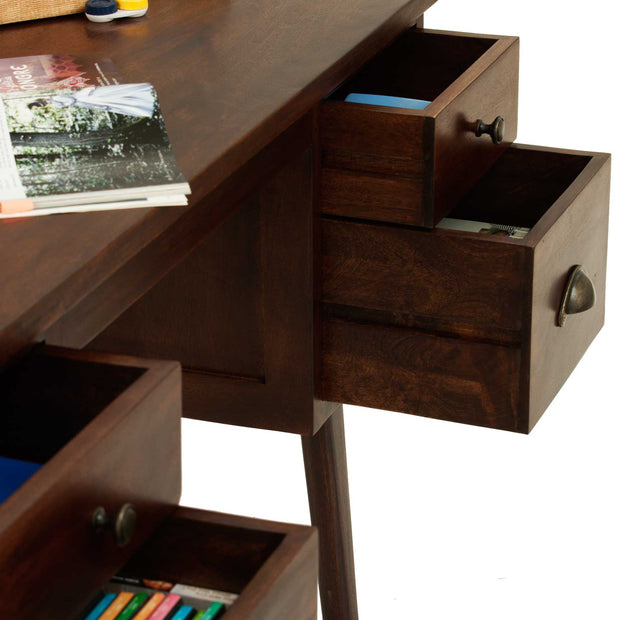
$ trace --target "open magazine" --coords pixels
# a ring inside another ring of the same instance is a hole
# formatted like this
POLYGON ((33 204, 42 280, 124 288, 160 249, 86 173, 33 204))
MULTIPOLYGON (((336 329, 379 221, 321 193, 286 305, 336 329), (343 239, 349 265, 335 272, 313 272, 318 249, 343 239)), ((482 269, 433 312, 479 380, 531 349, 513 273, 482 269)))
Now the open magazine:
POLYGON ((38 90, 65 89, 77 89, 89 86, 102 86, 120 83, 120 79, 111 60, 105 57, 96 57, 88 55, 77 56, 70 54, 52 54, 6 59, 0 59, 0 94, 5 93, 30 92, 38 90))
POLYGON ((57 213, 157 206, 185 205, 190 189, 178 168, 170 146, 156 94, 150 84, 119 84, 96 63, 83 72, 78 59, 62 66, 67 75, 62 78, 58 71, 59 62, 51 66, 47 59, 68 58, 47 56, 0 61, 0 218, 21 217, 57 213), (68 84, 82 83, 81 88, 66 88, 68 84))

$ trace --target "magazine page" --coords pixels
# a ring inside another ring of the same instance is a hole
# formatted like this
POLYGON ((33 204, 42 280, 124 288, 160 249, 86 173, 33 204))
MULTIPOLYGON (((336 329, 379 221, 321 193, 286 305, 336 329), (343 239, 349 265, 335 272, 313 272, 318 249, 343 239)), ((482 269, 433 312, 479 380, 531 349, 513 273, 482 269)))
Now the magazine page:
POLYGON ((145 83, 89 87, 79 90, 56 90, 14 93, 1 95, 3 122, 0 143, 2 147, 2 179, 0 183, 0 202, 13 200, 20 195, 15 178, 16 170, 23 197, 33 202, 24 208, 42 209, 49 205, 62 206, 63 201, 75 206, 103 202, 102 193, 110 191, 115 201, 143 197, 161 192, 187 195, 190 190, 178 168, 169 143, 157 97, 151 85, 145 83))
POLYGON ((14 93, 56 89, 77 89, 89 86, 102 86, 121 83, 120 79, 111 60, 105 57, 76 56, 69 54, 52 54, 36 56, 0 59, 0 93, 14 93))
POLYGON ((0 200, 11 201, 25 199, 26 195, 20 180, 10 137, 10 132, 5 113, 4 106, 0 104, 0 200))
POLYGON ((0 220, 7 219, 42 216, 55 214, 72 213, 80 213, 100 211, 120 210, 144 208, 188 205, 187 196, 180 194, 163 194, 160 195, 129 199, 107 201, 99 203, 78 204, 74 205, 52 206, 40 209, 4 213, 0 211, 0 220))

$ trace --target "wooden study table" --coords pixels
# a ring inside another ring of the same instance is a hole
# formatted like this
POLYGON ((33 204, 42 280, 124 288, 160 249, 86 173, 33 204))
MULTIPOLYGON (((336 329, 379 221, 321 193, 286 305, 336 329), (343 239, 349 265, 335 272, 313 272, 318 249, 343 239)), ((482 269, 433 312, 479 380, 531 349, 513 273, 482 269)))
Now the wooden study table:
POLYGON ((261 378, 206 376, 217 385, 206 387, 209 403, 185 394, 185 414, 204 419, 258 425, 303 434, 313 519, 322 535, 322 587, 325 618, 356 617, 350 524, 341 408, 315 401, 313 385, 313 191, 311 175, 312 107, 427 9, 433 0, 356 2, 355 7, 333 2, 263 2, 259 11, 253 1, 155 2, 144 19, 92 25, 81 15, 1 27, 0 57, 12 57, 60 52, 109 56, 125 81, 150 81, 158 92, 170 139, 182 170, 193 189, 189 208, 85 214, 9 221, 0 223, 0 258, 13 268, 3 270, 0 346, 2 364, 7 364, 42 339, 82 348, 246 202, 260 200, 277 214, 278 229, 271 232, 269 220, 263 221, 264 235, 275 235, 265 261, 265 302, 281 316, 265 315, 264 369, 261 378), (285 287, 269 291, 269 278, 284 278, 285 287))
MULTIPOLYGON (((549 393, 521 398, 529 388, 530 360, 523 354, 538 337, 538 314, 527 309, 539 281, 553 278, 553 295, 559 295, 554 269, 508 293, 509 319, 499 318, 486 332, 464 319, 466 337, 457 339, 467 364, 486 359, 509 378, 497 389, 510 397, 485 393, 487 377, 442 378, 438 387, 449 395, 444 401, 399 399, 410 376, 386 370, 384 360, 378 360, 363 381, 347 373, 366 352, 354 348, 375 341, 375 351, 406 340, 405 331, 416 327, 421 347, 432 330, 440 332, 438 355, 448 367, 461 359, 441 338, 462 326, 450 316, 420 325, 397 308, 372 306, 366 299, 346 299, 349 273, 335 260, 320 273, 315 260, 321 244, 336 256, 341 212, 319 233, 320 151, 317 143, 323 99, 421 17, 434 0, 357 0, 353 3, 295 0, 287 2, 236 0, 155 2, 144 19, 93 25, 79 16, 1 27, 0 58, 61 52, 110 56, 124 81, 151 81, 157 90, 173 148, 192 189, 190 207, 47 217, 0 223, 0 257, 7 268, 1 277, 0 361, 8 366, 40 339, 65 346, 179 360, 183 363, 183 414, 193 418, 301 434, 312 518, 320 533, 320 585, 324 619, 341 620, 357 617, 342 408, 338 401, 359 402, 378 396, 370 404, 410 411, 416 405, 453 408, 455 420, 527 432, 547 404, 549 393), (331 383, 320 372, 320 366, 330 367, 331 383), (327 293, 327 312, 317 302, 327 293), (375 325, 390 320, 393 330, 375 325)), ((587 240, 606 231, 605 199, 609 160, 602 156, 536 152, 554 187, 541 193, 552 206, 532 244, 540 240, 574 199, 573 195, 561 201, 555 186, 591 184, 600 207, 587 240)), ((598 305, 590 323, 575 329, 575 344, 548 345, 547 367, 562 357, 567 363, 553 375, 549 390, 557 390, 603 321, 598 305)), ((460 48, 495 46, 482 70, 514 76, 517 43, 510 38, 487 43, 463 37, 460 48)), ((533 266, 534 245, 485 243, 520 276, 533 266)), ((386 243, 409 248, 408 235, 451 240, 413 229, 439 219, 426 213, 386 243)), ((516 77, 498 96, 515 118, 507 120, 507 143, 516 136, 516 77)), ((604 291, 604 247, 583 256, 596 280, 599 301, 604 291)), ((347 239, 347 244, 361 243, 353 255, 364 255, 364 242, 374 234, 393 234, 383 225, 347 239)), ((452 163, 449 131, 438 125, 437 141, 445 145, 444 172, 452 163)), ((519 170, 530 151, 516 148, 510 157, 519 170)), ((474 182, 473 175, 462 174, 459 192, 474 182)), ((380 158, 363 160, 373 166, 386 163, 380 158)), ((469 85, 455 81, 457 95, 469 85)), ((435 203, 444 199, 439 183, 435 203)), ((384 298, 384 290, 365 290, 384 298)), ((455 265, 463 262, 458 254, 451 257, 455 265)), ((429 415, 451 417, 433 409, 429 415)), ((472 148, 468 137, 459 147, 472 148)), ((433 394, 436 386, 423 384, 433 394)))

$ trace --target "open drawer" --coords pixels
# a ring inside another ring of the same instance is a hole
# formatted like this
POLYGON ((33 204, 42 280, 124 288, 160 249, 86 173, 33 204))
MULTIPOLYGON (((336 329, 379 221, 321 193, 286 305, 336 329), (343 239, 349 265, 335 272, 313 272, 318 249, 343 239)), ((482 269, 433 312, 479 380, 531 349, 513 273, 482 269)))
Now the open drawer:
POLYGON ((241 594, 225 614, 226 619, 316 618, 317 540, 316 529, 177 508, 181 488, 180 441, 181 401, 180 364, 44 346, 40 346, 0 376, 1 420, 0 459, 38 464, 42 466, 0 504, 0 616, 53 620, 77 618, 101 588, 120 570, 143 578, 158 579, 241 594))
POLYGON ((603 324, 604 316, 610 156, 513 145, 451 214, 452 218, 531 228, 523 239, 444 229, 427 230, 323 216, 322 221, 322 322, 320 399, 383 408, 527 433, 534 426, 603 324), (582 266, 585 274, 574 278, 574 267, 582 266), (560 310, 564 301, 569 314, 563 317, 560 310))
POLYGON ((163 523, 121 571, 122 575, 153 579, 240 594, 222 617, 228 620, 278 620, 286 618, 298 620, 315 620, 317 612, 317 598, 316 587, 318 567, 317 532, 313 527, 277 523, 186 508, 180 508, 163 523))
POLYGON ((340 86, 320 107, 320 124, 322 211, 329 214, 426 227, 431 227, 449 211, 483 175, 517 136, 518 38, 511 37, 450 33, 413 28, 407 31, 373 59, 356 75, 340 86), (431 101, 423 110, 389 107, 343 101, 351 92, 431 101))
POLYGON ((181 379, 179 364, 40 346, 0 376, 1 425, 0 457, 43 465, 0 505, 0 606, 2 618, 18 614, 33 618, 65 618, 67 611, 77 612, 91 589, 119 568, 178 502, 181 488, 180 449, 181 379), (100 507, 109 515, 118 515, 113 527, 97 532, 93 525, 93 514, 100 507))

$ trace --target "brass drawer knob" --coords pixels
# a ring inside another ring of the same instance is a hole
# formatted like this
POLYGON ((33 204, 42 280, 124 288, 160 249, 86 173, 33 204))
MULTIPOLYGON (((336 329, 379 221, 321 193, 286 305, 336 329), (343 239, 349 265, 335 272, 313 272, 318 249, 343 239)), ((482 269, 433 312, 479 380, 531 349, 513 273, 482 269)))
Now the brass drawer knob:
POLYGON ((488 134, 491 138, 494 144, 499 144, 504 140, 505 121, 503 117, 497 116, 491 124, 486 124, 480 118, 476 122, 475 134, 478 138, 484 134, 488 134))
POLYGON ((593 283, 586 273, 583 267, 579 265, 574 265, 569 273, 565 286, 558 314, 557 321, 558 326, 562 327, 565 323, 568 314, 574 314, 583 312, 593 307, 596 301, 596 292, 593 283))
POLYGON ((136 528, 137 516, 136 510, 132 504, 126 503, 119 510, 115 515, 109 515, 103 507, 97 507, 94 512, 92 518, 92 523, 96 532, 102 532, 108 530, 112 530, 117 547, 124 547, 130 543, 135 533, 136 528))

